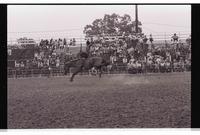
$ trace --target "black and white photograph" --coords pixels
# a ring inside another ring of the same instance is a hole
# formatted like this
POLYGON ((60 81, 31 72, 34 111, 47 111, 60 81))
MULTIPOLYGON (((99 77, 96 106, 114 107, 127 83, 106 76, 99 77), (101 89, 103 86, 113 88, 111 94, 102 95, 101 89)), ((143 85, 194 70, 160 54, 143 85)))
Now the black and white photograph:
POLYGON ((178 5, 146 4, 102 5, 87 4, 81 5, 66 5, 62 4, 54 5, 34 5, 7 5, 7 97, 8 107, 7 111, 8 129, 36 129, 101 128, 191 128, 191 5, 178 5))

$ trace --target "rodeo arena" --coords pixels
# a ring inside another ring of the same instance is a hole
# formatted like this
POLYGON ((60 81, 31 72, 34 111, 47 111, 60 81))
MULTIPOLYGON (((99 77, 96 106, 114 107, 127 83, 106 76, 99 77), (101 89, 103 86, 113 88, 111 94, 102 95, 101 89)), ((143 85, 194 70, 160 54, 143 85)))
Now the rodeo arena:
POLYGON ((19 38, 15 41, 8 41, 7 51, 8 51, 7 59, 8 93, 8 129, 23 128, 89 128, 189 128, 191 124, 191 46, 191 34, 178 32, 176 31, 166 35, 155 33, 147 34, 140 32, 107 34, 92 35, 78 38, 74 37, 34 39, 31 37, 26 36, 19 38))

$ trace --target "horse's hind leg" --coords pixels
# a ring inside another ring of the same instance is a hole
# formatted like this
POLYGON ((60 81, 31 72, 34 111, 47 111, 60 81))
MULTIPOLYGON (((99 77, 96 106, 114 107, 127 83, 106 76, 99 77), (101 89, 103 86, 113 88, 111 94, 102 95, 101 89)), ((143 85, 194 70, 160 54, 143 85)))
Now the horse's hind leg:
POLYGON ((71 83, 72 82, 76 74, 77 74, 82 71, 82 68, 78 68, 72 75, 70 79, 71 83))

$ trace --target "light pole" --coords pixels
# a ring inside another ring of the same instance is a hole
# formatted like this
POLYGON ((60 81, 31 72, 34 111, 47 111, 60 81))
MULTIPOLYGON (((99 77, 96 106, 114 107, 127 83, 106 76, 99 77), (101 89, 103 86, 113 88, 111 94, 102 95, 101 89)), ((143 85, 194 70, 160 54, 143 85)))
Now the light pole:
POLYGON ((138 8, 136 3, 135 8, 135 16, 136 28, 136 35, 138 32, 138 8))

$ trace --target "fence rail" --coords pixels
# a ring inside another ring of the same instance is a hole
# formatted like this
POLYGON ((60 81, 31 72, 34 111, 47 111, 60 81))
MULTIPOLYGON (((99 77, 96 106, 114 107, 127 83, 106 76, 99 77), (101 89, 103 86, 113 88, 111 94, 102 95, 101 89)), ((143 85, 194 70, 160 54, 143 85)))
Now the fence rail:
MULTIPOLYGON (((48 77, 61 76, 65 76, 64 73, 64 69, 62 68, 58 69, 51 69, 53 70, 45 69, 8 69, 7 73, 7 77, 10 78, 18 78, 35 77, 48 77)), ((111 69, 108 68, 104 69, 103 73, 106 74, 120 74, 137 73, 149 73, 170 72, 178 72, 191 71, 191 67, 183 66, 185 67, 171 67, 163 70, 163 68, 153 70, 147 67, 142 69, 131 69, 131 70, 126 66, 116 66, 111 69)), ((78 74, 80 75, 92 75, 92 72, 88 71, 83 71, 78 74)), ((70 76, 73 71, 73 68, 71 68, 69 74, 68 72, 67 76, 70 76)))
POLYGON ((59 69, 54 69, 50 70, 46 69, 13 69, 15 70, 11 69, 13 70, 8 70, 7 74, 8 78, 13 78, 28 77, 38 77, 47 76, 45 77, 52 76, 60 76, 64 75, 64 74, 63 70, 59 69))

